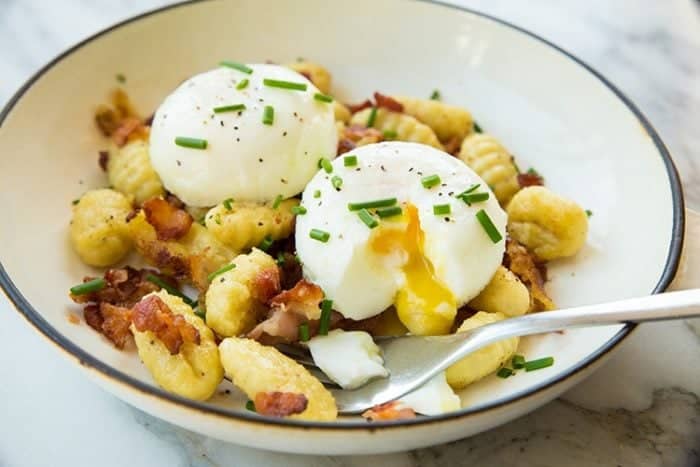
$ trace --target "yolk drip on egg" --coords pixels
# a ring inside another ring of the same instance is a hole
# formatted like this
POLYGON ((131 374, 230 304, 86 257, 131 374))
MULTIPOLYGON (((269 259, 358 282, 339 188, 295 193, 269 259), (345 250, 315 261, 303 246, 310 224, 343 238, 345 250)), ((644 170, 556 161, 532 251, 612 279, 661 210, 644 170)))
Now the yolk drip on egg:
POLYGON ((393 255, 399 253, 403 259, 402 270, 404 282, 393 301, 399 318, 413 335, 437 335, 449 333, 456 314, 456 299, 450 290, 435 274, 433 265, 424 254, 424 234, 421 229, 417 208, 412 204, 405 205, 404 213, 397 222, 384 222, 373 233, 370 245, 373 251, 384 256, 393 255))

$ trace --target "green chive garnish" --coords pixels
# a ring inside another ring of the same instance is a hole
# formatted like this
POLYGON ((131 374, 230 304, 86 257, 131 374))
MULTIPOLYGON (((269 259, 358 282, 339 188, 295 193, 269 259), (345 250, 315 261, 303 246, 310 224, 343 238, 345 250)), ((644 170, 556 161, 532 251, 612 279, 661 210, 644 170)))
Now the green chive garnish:
POLYGON ((213 112, 216 113, 233 112, 245 110, 246 108, 245 104, 233 104, 235 105, 230 105, 217 107, 213 108, 213 112))
POLYGON ((460 195, 460 199, 462 199, 467 205, 471 205, 472 203, 481 202, 485 201, 489 199, 489 192, 484 192, 482 193, 472 193, 468 194, 460 195))
POLYGON ((422 177, 421 182, 424 187, 428 189, 440 184, 441 182, 439 175, 435 174, 431 175, 422 177))
POLYGON ((547 357, 539 359, 528 361, 524 363, 524 368, 527 372, 536 370, 548 367, 553 365, 554 361, 554 357, 547 357))
POLYGON ((327 232, 319 229, 313 229, 312 228, 309 234, 310 238, 314 239, 321 242, 326 243, 329 239, 331 234, 327 232))
POLYGON ((249 80, 246 78, 245 78, 239 82, 236 86, 236 89, 239 90, 245 89, 248 85, 249 84, 249 80))
POLYGON ((459 198, 467 194, 471 193, 477 189, 480 185, 479 183, 475 183, 470 186, 463 192, 456 196, 459 198))
POLYGON ((98 291, 102 289, 106 286, 106 281, 102 278, 97 278, 72 287, 70 289, 71 294, 76 295, 82 295, 98 291))
POLYGON ((308 323, 301 323, 303 324, 299 325, 298 332, 299 339, 301 342, 305 342, 309 341, 310 337, 310 335, 308 323))
POLYGON ((254 402, 252 400, 248 400, 245 405, 246 410, 254 412, 256 412, 256 410, 254 402))
POLYGON ((326 103, 330 103, 334 101, 333 97, 320 93, 315 93, 313 97, 314 97, 315 100, 326 103))
POLYGON ((504 379, 510 377, 514 373, 512 369, 505 367, 503 367, 498 370, 497 375, 499 377, 504 379))
POLYGON ((439 90, 436 89, 431 93, 430 98, 432 100, 441 100, 441 94, 439 90))
POLYGON ((80 201, 80 199, 75 199, 72 201, 72 205, 78 205, 80 201))
POLYGON ((522 355, 514 355, 512 358, 511 363, 514 369, 523 369, 526 362, 525 357, 522 355))
POLYGON ((124 84, 126 81, 126 77, 124 74, 120 73, 119 72, 116 76, 116 79, 119 83, 124 84))
POLYGON ((268 105, 264 107, 263 114, 262 123, 266 125, 272 125, 274 121, 274 109, 272 106, 268 105))
POLYGON ((263 239, 258 248, 259 249, 263 251, 268 251, 269 249, 272 245, 274 241, 270 235, 266 235, 263 239))
POLYGON ((229 198, 223 201, 223 206, 227 209, 225 210, 231 211, 232 209, 233 198, 229 198))
POLYGON ((206 320, 206 312, 203 307, 204 306, 197 306, 194 310, 194 314, 203 320, 207 321, 206 320))
POLYGON ((371 215, 367 209, 362 209, 358 211, 358 216, 362 222, 366 224, 370 229, 372 229, 378 226, 379 222, 371 215))
POLYGON ((220 62, 220 66, 222 66, 235 69, 242 72, 247 74, 251 74, 253 73, 253 69, 243 64, 236 62, 226 60, 220 62))
POLYGON ((316 198, 320 198, 321 196, 321 191, 319 190, 315 190, 313 194, 313 197, 316 198))
POLYGON ((350 156, 346 156, 343 158, 345 167, 352 167, 357 165, 357 157, 354 155, 348 155, 350 156))
POLYGON ((291 212, 296 215, 303 215, 307 213, 307 209, 303 206, 299 205, 295 206, 294 206, 291 208, 291 212))
POLYGON ((393 206, 391 207, 384 208, 376 210, 376 214, 381 218, 387 218, 402 214, 402 208, 399 206, 393 206))
POLYGON ((586 208, 585 212, 587 216, 588 217, 590 218, 593 214, 593 212, 591 210, 587 209, 586 208))
POLYGON ((330 324, 330 320, 333 301, 328 299, 324 299, 321 303, 321 314, 318 331, 318 335, 327 335, 329 330, 330 324))
POLYGON ((396 131, 392 130, 385 130, 383 133, 383 138, 386 139, 395 139, 398 135, 398 133, 396 131))
POLYGON ((532 175, 536 176, 541 177, 540 173, 535 169, 532 167, 530 167, 527 171, 526 173, 532 175))
POLYGON ((283 200, 283 196, 280 194, 278 195, 277 195, 273 202, 272 207, 273 209, 277 209, 280 205, 283 200))
POLYGON ((263 83, 265 86, 298 91, 307 91, 307 84, 303 83, 298 83, 287 81, 271 79, 264 78, 263 83))
POLYGON ((333 169, 331 162, 326 158, 320 158, 318 163, 318 167, 324 169, 326 173, 332 173, 333 169))
POLYGON ((337 190, 339 190, 342 185, 343 181, 342 178, 336 175, 331 178, 331 182, 333 187, 337 190))
POLYGON ((377 107, 372 107, 372 108, 368 117, 366 125, 369 128, 373 127, 374 123, 375 123, 377 111, 377 107))
POLYGON ((502 240, 502 235, 498 231, 491 219, 485 211, 482 209, 476 213, 476 217, 479 222, 493 243, 497 243, 502 240))
POLYGON ((477 133, 483 133, 483 131, 481 127, 480 127, 476 121, 473 122, 474 131, 477 133))
POLYGON ((362 209, 367 209, 385 207, 394 206, 397 202, 397 198, 388 198, 386 199, 381 199, 368 201, 364 202, 350 203, 348 204, 348 208, 350 211, 354 211, 362 209))
POLYGON ((433 207, 433 211, 434 215, 447 215, 451 213, 451 208, 450 204, 443 204, 441 205, 434 205, 433 207))
POLYGON ((278 252, 276 262, 279 266, 283 266, 285 263, 285 256, 283 252, 278 252))
POLYGON ((196 138, 179 136, 175 138, 175 144, 180 146, 185 147, 196 149, 207 149, 207 140, 196 138))
POLYGON ((232 263, 227 265, 226 265, 219 269, 211 273, 207 276, 208 281, 210 282, 216 277, 226 272, 235 268, 237 266, 236 265, 232 263))
POLYGON ((153 274, 148 274, 145 279, 157 285, 168 292, 169 294, 180 297, 186 304, 192 306, 195 302, 177 289, 153 274))

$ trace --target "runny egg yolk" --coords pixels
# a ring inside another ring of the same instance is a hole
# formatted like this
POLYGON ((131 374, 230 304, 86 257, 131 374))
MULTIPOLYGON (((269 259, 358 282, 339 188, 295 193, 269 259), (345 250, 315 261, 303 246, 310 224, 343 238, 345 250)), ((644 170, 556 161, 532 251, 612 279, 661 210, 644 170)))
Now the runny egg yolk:
POLYGON ((399 319, 413 335, 439 335, 449 333, 457 311, 456 300, 452 292, 435 274, 433 265, 424 254, 424 235, 421 229, 417 208, 409 203, 404 209, 404 214, 396 222, 384 222, 375 231, 370 241, 370 249, 383 256, 400 254, 403 259, 401 268, 404 278, 403 285, 394 298, 394 302, 399 319))

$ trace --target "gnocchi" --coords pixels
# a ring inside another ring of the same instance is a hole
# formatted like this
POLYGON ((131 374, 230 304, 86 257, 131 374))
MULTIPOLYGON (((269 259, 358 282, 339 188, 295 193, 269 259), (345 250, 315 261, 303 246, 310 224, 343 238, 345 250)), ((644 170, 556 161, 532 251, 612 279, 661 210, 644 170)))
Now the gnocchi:
POLYGON ((317 63, 306 61, 297 61, 287 65, 287 67, 304 75, 318 88, 321 93, 329 94, 331 89, 331 80, 332 78, 330 72, 325 68, 317 63))
POLYGON ((447 142, 456 138, 460 141, 473 130, 473 119, 471 113, 465 109, 447 104, 437 100, 423 99, 404 96, 393 96, 393 98, 402 104, 406 114, 429 126, 433 130, 440 141, 447 142))
POLYGON ((133 140, 122 147, 112 146, 109 152, 107 163, 107 174, 109 182, 116 190, 132 198, 138 206, 148 199, 164 195, 164 189, 160 179, 150 163, 147 141, 139 140, 133 140))
POLYGON ((376 108, 376 116, 372 125, 367 125, 371 113, 374 109, 368 108, 353 114, 350 120, 350 125, 355 125, 370 126, 385 134, 390 132, 395 134, 392 139, 403 141, 425 144, 440 149, 444 149, 435 133, 429 126, 406 114, 390 111, 384 108, 376 108))
POLYGON ((470 301, 469 306, 474 309, 481 310, 492 313, 500 313, 506 316, 511 317, 519 316, 527 313, 531 306, 531 299, 527 288, 520 280, 517 276, 503 266, 499 266, 488 285, 475 298, 470 301))

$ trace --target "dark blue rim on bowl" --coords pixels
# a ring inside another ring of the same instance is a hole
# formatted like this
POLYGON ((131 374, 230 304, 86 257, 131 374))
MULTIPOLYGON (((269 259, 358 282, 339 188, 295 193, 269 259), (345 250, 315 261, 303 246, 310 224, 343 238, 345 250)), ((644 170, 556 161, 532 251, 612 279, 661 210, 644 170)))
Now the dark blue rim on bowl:
MULTIPOLYGON (((532 396, 576 375, 608 353, 633 331, 636 325, 627 324, 602 346, 565 373, 551 378, 509 397, 476 407, 469 407, 443 415, 396 421, 365 423, 353 421, 316 422, 266 418, 244 411, 224 409, 208 404, 180 397, 136 379, 104 363, 69 340, 52 327, 18 290, 0 261, 0 286, 18 311, 43 335, 83 365, 146 395, 160 398, 184 408, 224 418, 231 418, 272 428, 293 428, 335 430, 353 430, 374 431, 379 428, 399 428, 417 425, 422 426, 476 415, 517 402, 532 396)), ((663 273, 651 293, 663 292, 675 276, 681 255, 684 234, 685 218, 683 194, 678 174, 670 155, 661 139, 643 114, 620 90, 587 64, 563 49, 536 34, 498 18, 468 8, 447 4, 437 0, 418 0, 424 2, 473 14, 531 37, 557 51, 586 70, 611 90, 635 116, 655 145, 664 163, 672 192, 673 218, 672 236, 663 273)), ((205 2, 210 0, 190 0, 155 9, 122 21, 87 38, 60 54, 33 75, 14 95, 0 113, 0 128, 17 103, 39 78, 67 56, 96 39, 116 29, 144 18, 188 5, 205 2)))

